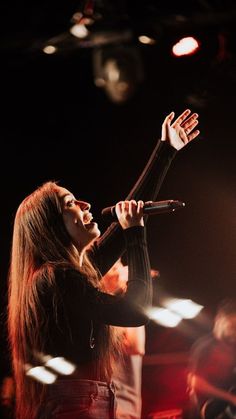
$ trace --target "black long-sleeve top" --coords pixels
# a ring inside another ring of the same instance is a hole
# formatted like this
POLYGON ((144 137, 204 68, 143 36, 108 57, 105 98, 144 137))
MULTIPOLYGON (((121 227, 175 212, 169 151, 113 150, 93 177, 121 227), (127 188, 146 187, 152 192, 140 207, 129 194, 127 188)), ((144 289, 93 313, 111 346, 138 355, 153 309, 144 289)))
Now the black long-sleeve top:
MULTIPOLYGON (((106 333, 106 325, 123 326, 139 326, 148 322, 148 317, 146 311, 152 301, 152 284, 146 238, 146 231, 144 227, 138 226, 123 230, 118 223, 113 223, 101 237, 95 242, 90 250, 90 256, 98 267, 103 276, 121 255, 126 250, 129 272, 127 291, 123 296, 115 296, 101 292, 99 288, 94 287, 85 276, 73 269, 57 269, 55 273, 55 286, 42 285, 41 302, 47 314, 46 324, 48 337, 44 347, 44 353, 53 357, 62 356, 76 365, 79 372, 78 376, 89 379, 104 379, 103 375, 98 375, 95 365, 98 354, 96 344, 101 340, 101 335, 106 333), (56 312, 54 302, 56 298, 57 306, 56 312)), ((175 153, 174 148, 163 142, 158 142, 145 168, 138 181, 126 199, 155 200, 165 175, 175 153)))
MULTIPOLYGON (((155 201, 166 174, 177 151, 165 141, 164 142, 159 140, 156 145, 143 171, 134 186, 129 193, 124 199, 129 200, 131 199, 147 201, 151 200, 155 201)), ((115 222, 108 228, 95 245, 99 246, 100 251, 100 255, 97 261, 100 270, 103 276, 108 271, 115 262, 122 254, 125 251, 122 230, 119 223, 115 222), (110 246, 112 242, 113 248, 113 254, 107 257, 106 251, 110 246)), ((145 222, 148 218, 148 215, 145 215, 145 222)))

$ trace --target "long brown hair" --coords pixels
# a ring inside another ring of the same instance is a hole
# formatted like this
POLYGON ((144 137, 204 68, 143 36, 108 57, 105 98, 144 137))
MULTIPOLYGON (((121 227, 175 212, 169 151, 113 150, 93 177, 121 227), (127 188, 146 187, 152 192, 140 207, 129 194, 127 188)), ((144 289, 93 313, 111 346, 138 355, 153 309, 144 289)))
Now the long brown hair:
MULTIPOLYGON (((33 419, 36 415, 36 411, 43 399, 44 387, 26 377, 25 370, 26 365, 31 363, 33 355, 32 350, 42 351, 43 344, 40 332, 44 318, 44 314, 40 302, 37 283, 39 277, 46 276, 48 284, 54 284, 55 268, 59 266, 72 267, 85 274, 90 282, 99 287, 100 275, 85 253, 82 269, 79 265, 78 252, 73 245, 63 223, 62 212, 58 194, 59 187, 56 182, 46 182, 37 189, 22 202, 17 210, 14 223, 9 278, 8 319, 9 340, 16 390, 16 399, 17 419, 33 419)), ((111 347, 114 343, 112 328, 107 327, 106 340, 99 342, 101 354, 101 360, 108 375, 111 375, 111 364, 110 353, 112 353, 111 347)), ((44 329, 44 336, 46 340, 48 331, 44 329)))

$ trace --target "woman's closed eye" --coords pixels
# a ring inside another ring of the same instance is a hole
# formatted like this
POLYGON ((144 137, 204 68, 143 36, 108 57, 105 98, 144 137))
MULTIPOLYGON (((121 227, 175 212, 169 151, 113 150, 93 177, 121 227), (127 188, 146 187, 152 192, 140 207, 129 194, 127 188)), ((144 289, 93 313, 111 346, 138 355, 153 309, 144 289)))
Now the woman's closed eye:
POLYGON ((65 201, 65 205, 67 208, 74 207, 72 206, 76 205, 77 200, 76 199, 72 197, 73 198, 70 198, 66 200, 65 201))
POLYGON ((72 200, 68 200, 66 203, 66 206, 69 207, 71 207, 75 205, 75 199, 70 199, 72 200))

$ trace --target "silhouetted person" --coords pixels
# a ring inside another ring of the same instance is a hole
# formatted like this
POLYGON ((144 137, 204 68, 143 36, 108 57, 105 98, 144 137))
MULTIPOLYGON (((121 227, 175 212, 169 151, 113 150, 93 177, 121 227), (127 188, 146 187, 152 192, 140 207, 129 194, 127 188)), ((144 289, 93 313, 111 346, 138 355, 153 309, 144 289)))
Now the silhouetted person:
POLYGON ((208 419, 221 418, 221 419, 233 417, 233 411, 236 418, 236 392, 232 390, 236 383, 236 301, 230 300, 225 300, 218 308, 214 321, 214 326, 212 332, 200 338, 193 344, 191 352, 190 360, 188 381, 190 398, 192 407, 192 418, 199 417, 208 419))

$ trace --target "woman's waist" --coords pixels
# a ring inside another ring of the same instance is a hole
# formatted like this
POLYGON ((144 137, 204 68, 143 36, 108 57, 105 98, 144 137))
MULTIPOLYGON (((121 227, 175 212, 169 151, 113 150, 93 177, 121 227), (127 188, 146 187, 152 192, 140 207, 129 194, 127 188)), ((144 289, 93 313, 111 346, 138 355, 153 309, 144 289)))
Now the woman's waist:
POLYGON ((103 381, 86 379, 80 378, 69 378, 65 379, 59 379, 54 383, 48 387, 46 392, 48 396, 64 397, 69 398, 73 398, 79 396, 92 395, 96 398, 97 396, 108 397, 111 395, 111 392, 114 392, 114 384, 103 381))

